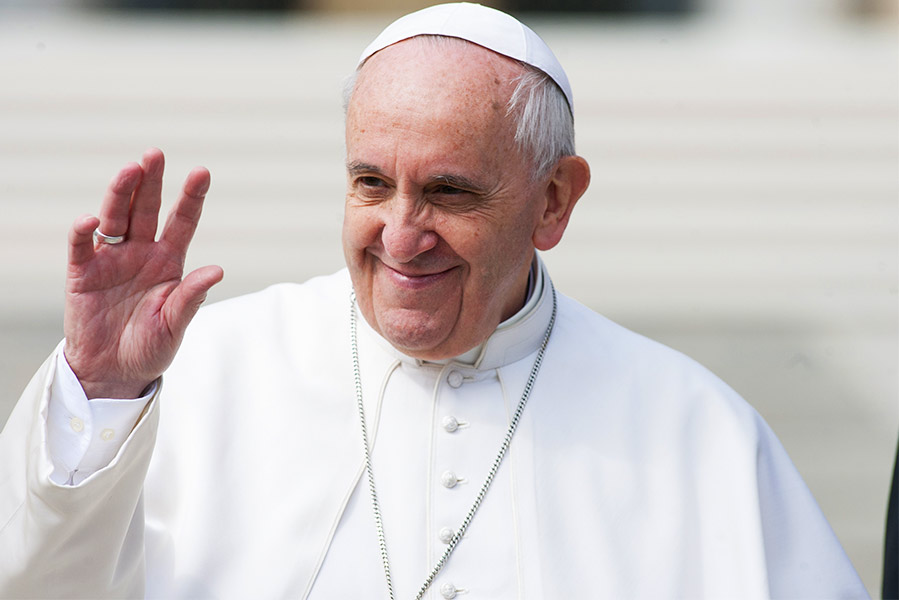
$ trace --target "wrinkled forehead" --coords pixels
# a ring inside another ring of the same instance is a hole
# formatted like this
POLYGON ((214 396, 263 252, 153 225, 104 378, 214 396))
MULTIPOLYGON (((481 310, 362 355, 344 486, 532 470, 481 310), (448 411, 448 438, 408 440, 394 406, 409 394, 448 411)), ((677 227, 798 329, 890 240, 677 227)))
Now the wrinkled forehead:
POLYGON ((509 115, 508 106, 515 82, 523 67, 514 61, 460 40, 445 41, 413 38, 395 44, 373 56, 362 68, 347 111, 346 136, 348 158, 373 164, 387 156, 413 156, 424 163, 465 164, 468 170, 475 172, 494 164, 500 155, 510 158, 518 156, 514 146, 514 119, 509 115))

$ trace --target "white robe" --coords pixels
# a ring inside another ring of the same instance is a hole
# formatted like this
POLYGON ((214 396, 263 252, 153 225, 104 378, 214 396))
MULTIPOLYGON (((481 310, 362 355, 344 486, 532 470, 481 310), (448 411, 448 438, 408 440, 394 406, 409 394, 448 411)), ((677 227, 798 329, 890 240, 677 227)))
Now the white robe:
MULTIPOLYGON (((55 359, 42 367, 20 400, 0 438, 0 597, 23 596, 249 598, 387 597, 363 465, 349 338, 350 283, 346 271, 300 285, 287 284, 207 307, 195 319, 161 389, 111 463, 73 487, 53 484, 46 440, 46 417, 55 359)), ((625 330, 560 294, 557 319, 536 384, 508 453, 477 515, 426 597, 439 598, 457 588, 462 598, 857 598, 867 594, 827 523, 777 439, 756 412, 719 380, 685 356, 625 330)), ((423 364, 398 353, 359 319, 360 365, 373 462, 397 597, 412 597, 445 547, 439 536, 459 526, 490 467, 527 379, 552 308, 548 284, 535 311, 489 338, 475 366, 423 364), (463 480, 450 489, 440 483, 448 470, 463 480), (443 424, 449 415, 463 424, 452 433, 443 424)))

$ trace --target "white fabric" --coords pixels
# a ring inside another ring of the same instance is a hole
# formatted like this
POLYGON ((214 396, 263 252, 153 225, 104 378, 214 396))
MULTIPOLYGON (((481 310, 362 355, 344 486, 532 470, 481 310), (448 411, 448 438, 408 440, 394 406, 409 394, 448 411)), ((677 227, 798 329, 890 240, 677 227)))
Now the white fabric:
MULTIPOLYGON (((21 596, 282 598, 384 597, 384 585, 364 478, 348 338, 349 277, 343 272, 300 285, 283 285, 200 310, 162 387, 110 464, 74 486, 55 485, 46 443, 47 409, 57 359, 41 367, 0 436, 0 597, 21 596)), ((435 599, 446 582, 468 591, 464 598, 765 598, 855 598, 867 595, 834 536, 779 443, 756 413, 715 377, 680 354, 626 331, 560 294, 558 319, 536 386, 509 453, 481 509, 429 596, 435 599)), ((440 552, 439 528, 458 525, 498 448, 511 409, 521 393, 548 317, 548 284, 535 311, 489 339, 476 366, 422 364, 399 354, 364 325, 360 329, 360 359, 369 430, 375 435, 373 457, 398 596, 411 596, 440 552), (449 490, 439 483, 443 470, 453 470, 466 481, 449 490), (441 425, 448 414, 465 424, 451 435, 441 425)))
POLYGON ((506 13, 477 4, 462 2, 432 6, 404 16, 389 25, 363 52, 358 62, 359 66, 376 52, 393 44, 418 35, 438 35, 460 38, 476 44, 503 55, 536 67, 551 77, 562 90, 573 113, 573 94, 566 73, 547 44, 531 29, 506 13))
POLYGON ((88 400, 76 376, 66 361, 63 341, 56 350, 56 376, 52 381, 51 396, 56 400, 48 405, 48 440, 49 452, 54 464, 51 480, 60 484, 77 484, 97 470, 109 464, 127 437, 146 405, 155 393, 156 383, 151 385, 147 394, 137 399, 99 399, 88 400))

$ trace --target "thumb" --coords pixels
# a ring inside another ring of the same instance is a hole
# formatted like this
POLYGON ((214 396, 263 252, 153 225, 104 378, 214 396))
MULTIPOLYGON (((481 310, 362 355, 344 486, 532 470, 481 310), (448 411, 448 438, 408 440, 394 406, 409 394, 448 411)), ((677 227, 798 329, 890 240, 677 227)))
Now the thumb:
POLYGON ((222 267, 217 266, 206 266, 195 270, 188 274, 167 298, 162 310, 165 321, 169 324, 170 330, 177 340, 182 336, 188 325, 206 298, 209 289, 222 280, 224 275, 222 267))

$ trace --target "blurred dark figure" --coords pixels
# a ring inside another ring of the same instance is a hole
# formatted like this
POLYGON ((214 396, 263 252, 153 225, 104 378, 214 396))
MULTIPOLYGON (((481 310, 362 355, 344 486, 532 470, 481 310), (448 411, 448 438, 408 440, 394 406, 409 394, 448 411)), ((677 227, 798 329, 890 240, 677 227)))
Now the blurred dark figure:
POLYGON ((899 448, 897 448, 896 463, 894 467, 892 486, 888 506, 885 542, 882 596, 884 600, 894 600, 899 599, 899 448))

